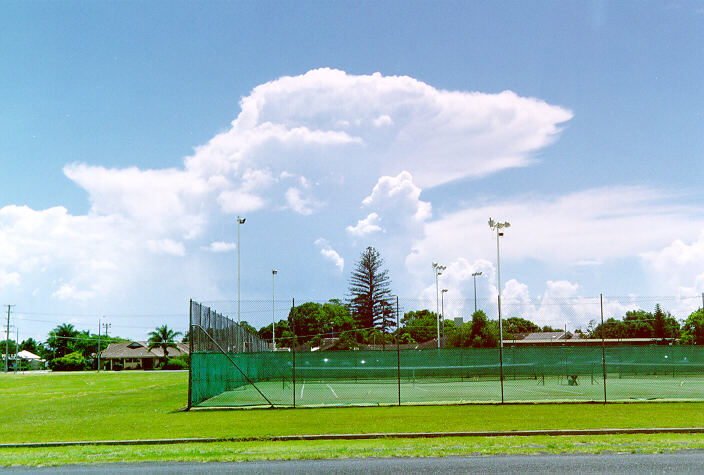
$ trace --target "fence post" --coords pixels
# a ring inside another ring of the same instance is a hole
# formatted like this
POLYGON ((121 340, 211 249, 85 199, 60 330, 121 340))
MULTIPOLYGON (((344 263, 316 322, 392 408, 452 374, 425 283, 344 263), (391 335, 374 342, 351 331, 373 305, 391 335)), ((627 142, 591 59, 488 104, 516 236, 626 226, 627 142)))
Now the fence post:
POLYGON ((605 345, 604 334, 605 326, 604 328, 603 309, 603 294, 600 294, 600 302, 601 324, 602 350, 602 361, 603 373, 604 395, 604 404, 608 403, 607 402, 606 379, 606 372, 605 349, 605 345))
MULTIPOLYGON (((291 342, 293 357, 292 375, 293 397, 293 407, 296 408, 296 364, 295 357, 297 342, 295 320, 295 313, 292 313, 293 339, 292 344, 291 342)), ((295 296, 292 300, 292 312, 295 307, 295 296)))
POLYGON ((189 363, 188 384, 188 398, 186 410, 191 410, 192 392, 192 377, 193 355, 193 326, 192 328, 193 320, 193 301, 191 298, 189 301, 189 363))
MULTIPOLYGON (((503 366, 502 349, 502 345, 500 342, 499 347, 500 369, 500 375, 501 397, 501 403, 504 404, 504 387, 503 380, 504 380, 503 373, 503 366)), ((498 305, 499 321, 501 321, 501 297, 499 293, 498 298, 498 305)), ((502 342, 501 327, 499 330, 500 334, 499 337, 499 341, 502 342)))
POLYGON ((397 368, 398 390, 398 405, 401 406, 401 387, 400 364, 400 344, 399 339, 400 335, 399 316, 399 300, 397 295, 396 298, 396 311, 397 327, 396 331, 397 361, 397 368))

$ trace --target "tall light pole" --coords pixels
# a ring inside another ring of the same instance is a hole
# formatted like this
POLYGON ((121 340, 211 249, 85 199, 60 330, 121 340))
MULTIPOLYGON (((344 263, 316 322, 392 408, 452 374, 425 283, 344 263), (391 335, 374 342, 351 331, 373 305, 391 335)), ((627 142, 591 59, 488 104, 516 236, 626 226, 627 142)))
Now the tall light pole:
POLYGON ((241 274, 240 269, 240 225, 245 223, 246 218, 241 217, 237 215, 237 267, 238 271, 237 280, 237 320, 238 326, 240 323, 240 278, 241 274))
POLYGON ((441 292, 441 313, 443 325, 442 337, 443 339, 443 344, 444 348, 446 346, 445 341, 445 328, 444 307, 444 294, 449 290, 447 289, 442 289, 441 292))
POLYGON ((474 311, 476 314, 477 308, 477 301, 476 282, 476 277, 483 274, 482 273, 481 271, 477 272, 471 273, 474 281, 474 311))
POLYGON ((500 347, 503 347, 502 321, 501 314, 501 291, 500 268, 500 262, 499 239, 504 234, 501 229, 510 227, 510 223, 506 221, 507 222, 500 223, 496 222, 490 217, 488 223, 491 229, 496 231, 497 239, 497 274, 498 296, 498 311, 500 339, 500 347))
POLYGON ((436 287, 436 305, 437 327, 437 340, 438 348, 440 348, 440 321, 439 316, 440 312, 439 305, 439 296, 438 277, 443 273, 441 272, 447 268, 441 265, 434 261, 432 264, 435 273, 436 287))
POLYGON ((276 350, 275 329, 275 302, 274 295, 275 297, 274 290, 274 277, 277 273, 277 269, 272 269, 272 341, 273 349, 276 350))

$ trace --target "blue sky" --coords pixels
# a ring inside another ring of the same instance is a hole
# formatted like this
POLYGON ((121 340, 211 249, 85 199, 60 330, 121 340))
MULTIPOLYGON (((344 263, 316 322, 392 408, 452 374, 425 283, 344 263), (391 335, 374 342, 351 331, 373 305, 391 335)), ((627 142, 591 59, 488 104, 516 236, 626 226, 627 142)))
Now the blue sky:
MULTIPOLYGON (((236 294, 235 215, 248 217, 242 229, 242 299, 271 299, 271 268, 278 268, 276 287, 283 319, 286 300, 344 298, 350 270, 366 245, 376 246, 385 258, 396 294, 435 307, 435 289, 431 261, 449 266, 443 278, 450 316, 467 314, 474 270, 484 271, 477 290, 489 302, 496 293, 495 242, 486 223, 489 216, 513 223, 502 242, 502 287, 505 300, 516 302, 516 312, 542 323, 584 328, 592 315, 577 308, 581 299, 604 295, 672 296, 670 309, 680 318, 693 308, 690 297, 704 292, 703 121, 704 97, 704 3, 693 2, 314 2, 5 2, 0 9, 0 153, 4 183, 0 190, 0 304, 13 304, 19 334, 44 339, 49 329, 66 320, 95 332, 99 316, 106 315, 119 335, 140 339, 158 323, 185 330, 188 298, 211 301, 230 314, 236 294), (560 314, 546 310, 548 301, 567 304, 560 314)), ((258 326, 269 322, 265 314, 253 313, 249 319, 258 326)))

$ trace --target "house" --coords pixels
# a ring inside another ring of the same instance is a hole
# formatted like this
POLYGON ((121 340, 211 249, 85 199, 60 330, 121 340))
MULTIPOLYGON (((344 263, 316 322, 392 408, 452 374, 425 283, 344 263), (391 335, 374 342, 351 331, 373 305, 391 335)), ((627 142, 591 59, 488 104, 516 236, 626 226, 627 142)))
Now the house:
POLYGON ((519 339, 512 340, 504 339, 504 346, 514 346, 518 347, 525 346, 599 346, 603 345, 608 346, 626 345, 635 346, 663 344, 671 344, 676 340, 673 338, 607 338, 602 341, 601 339, 587 338, 580 333, 572 334, 569 332, 560 331, 556 332, 537 332, 528 334, 519 339))
POLYGON ((17 358, 25 362, 27 367, 33 370, 44 368, 45 362, 41 357, 26 350, 22 350, 17 354, 17 358))
MULTIPOLYGON (((145 341, 126 341, 124 342, 112 343, 104 350, 100 353, 101 363, 101 367, 109 369, 153 369, 159 361, 164 355, 161 347, 156 347, 151 350, 148 349, 149 344, 145 341)), ((188 343, 175 343, 178 348, 167 348, 167 357, 174 357, 190 353, 188 343)))

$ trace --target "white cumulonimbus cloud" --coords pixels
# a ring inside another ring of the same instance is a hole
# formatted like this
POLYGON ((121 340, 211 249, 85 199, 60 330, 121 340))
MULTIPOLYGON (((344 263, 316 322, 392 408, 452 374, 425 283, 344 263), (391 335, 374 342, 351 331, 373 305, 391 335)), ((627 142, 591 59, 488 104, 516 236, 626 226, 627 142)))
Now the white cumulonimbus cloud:
MULTIPOLYGON (((56 298, 85 300, 114 293, 116 287, 136 281, 158 259, 188 258, 190 250, 203 251, 214 238, 211 224, 226 215, 286 209, 303 216, 329 211, 334 214, 363 200, 367 217, 375 212, 390 239, 407 234, 420 239, 430 215, 430 203, 420 200, 420 187, 430 187, 467 177, 478 177, 509 168, 526 166, 534 160, 532 153, 553 141, 573 114, 565 108, 505 91, 497 94, 440 90, 408 76, 356 75, 324 67, 300 75, 283 77, 257 86, 240 101, 241 111, 227 130, 194 149, 193 154, 165 169, 108 168, 98 164, 74 163, 64 166, 64 174, 88 193, 91 206, 87 215, 72 215, 60 207, 38 211, 10 206, 0 209, 0 242, 11 246, 0 252, 1 285, 37 288, 33 278, 40 278, 56 298), (364 190, 374 189, 365 199, 364 190), (53 272, 61 279, 46 277, 53 272)), ((320 249, 341 270, 344 260, 333 248, 320 249)), ((408 240, 396 243, 399 249, 410 244, 408 240)))

